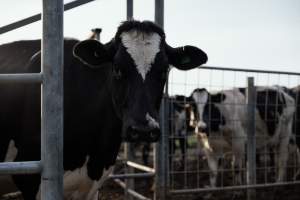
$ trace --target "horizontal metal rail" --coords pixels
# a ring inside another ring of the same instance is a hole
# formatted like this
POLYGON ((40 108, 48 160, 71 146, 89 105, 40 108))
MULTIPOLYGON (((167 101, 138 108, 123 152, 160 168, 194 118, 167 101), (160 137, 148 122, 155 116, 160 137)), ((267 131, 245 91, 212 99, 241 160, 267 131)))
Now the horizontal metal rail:
POLYGON ((43 77, 42 73, 27 73, 23 74, 0 74, 0 83, 3 82, 10 82, 27 83, 42 83, 43 79, 43 77))
POLYGON ((6 174, 37 174, 41 172, 42 166, 40 161, 27 161, 23 162, 6 162, 0 163, 0 173, 1 175, 6 174))
MULTIPOLYGON (((34 15, 16 22, 12 23, 11 24, 0 27, 0 34, 2 34, 19 28, 30 24, 38 21, 41 20, 41 14, 37 14, 35 15, 34 15)), ((85 4, 96 0, 75 0, 77 1, 73 1, 64 5, 64 11, 66 11, 74 8, 85 4)))
MULTIPOLYGON (((197 68, 202 69, 216 70, 231 71, 243 72, 256 73, 260 73, 277 74, 294 75, 295 75, 299 76, 300 74, 299 72, 294 72, 280 71, 266 70, 250 69, 236 68, 228 67, 210 66, 202 65, 204 66, 200 66, 197 68)), ((272 68, 271 66, 270 68, 272 68)))
POLYGON ((137 199, 142 200, 152 200, 146 197, 131 189, 126 189, 126 184, 122 181, 119 179, 115 179, 114 181, 125 190, 127 190, 128 193, 137 199))
POLYGON ((138 169, 142 171, 151 172, 151 173, 155 173, 155 169, 139 164, 131 161, 127 161, 126 164, 131 167, 138 169))
POLYGON ((276 187, 292 185, 300 184, 300 181, 294 181, 292 182, 271 183, 261 184, 250 185, 232 186, 218 187, 210 188, 206 188, 188 189, 169 190, 170 193, 175 195, 178 194, 178 195, 182 194, 193 193, 208 192, 227 191, 236 190, 255 189, 270 187, 276 187))
POLYGON ((137 178, 141 178, 154 177, 155 175, 155 173, 130 173, 128 174, 117 174, 109 175, 109 178, 114 179, 122 179, 137 178))

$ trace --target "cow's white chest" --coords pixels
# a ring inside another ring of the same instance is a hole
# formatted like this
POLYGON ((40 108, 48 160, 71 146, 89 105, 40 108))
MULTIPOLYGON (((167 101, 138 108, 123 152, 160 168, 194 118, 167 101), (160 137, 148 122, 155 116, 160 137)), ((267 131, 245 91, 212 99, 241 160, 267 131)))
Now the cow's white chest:
MULTIPOLYGON (((64 200, 97 200, 98 198, 98 189, 102 186, 104 182, 112 171, 114 167, 110 167, 108 170, 104 170, 102 177, 98 180, 97 181, 93 180, 90 179, 87 172, 87 163, 89 159, 87 156, 85 164, 83 166, 72 171, 65 171, 64 176, 64 200)), ((36 200, 40 200, 40 189, 38 193, 36 200)))
POLYGON ((121 38, 122 44, 126 47, 127 51, 133 60, 136 66, 138 72, 142 77, 143 80, 147 79, 146 78, 147 73, 151 70, 152 64, 154 61, 157 54, 160 50, 160 46, 161 38, 157 33, 142 33, 138 31, 134 30, 131 31, 122 33, 121 38))

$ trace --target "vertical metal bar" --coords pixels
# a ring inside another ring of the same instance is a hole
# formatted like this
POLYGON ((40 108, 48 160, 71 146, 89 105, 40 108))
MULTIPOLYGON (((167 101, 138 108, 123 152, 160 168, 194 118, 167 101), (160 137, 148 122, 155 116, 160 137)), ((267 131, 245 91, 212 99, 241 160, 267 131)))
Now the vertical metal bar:
POLYGON ((163 28, 164 26, 164 0, 155 0, 155 20, 156 24, 157 24, 161 27, 163 28))
POLYGON ((127 20, 132 20, 133 18, 133 0, 127 0, 127 20))
MULTIPOLYGON (((125 179, 125 199, 132 200, 135 198, 127 191, 135 190, 135 183, 134 179, 125 179)), ((125 159, 128 161, 132 161, 133 159, 132 151, 132 147, 130 143, 125 143, 124 145, 124 149, 125 159)), ((127 0, 127 20, 132 20, 133 18, 133 0, 127 0)), ((134 173, 134 169, 127 165, 126 165, 125 169, 125 173, 134 173)))
MULTIPOLYGON (((256 183, 256 138, 255 127, 256 123, 255 122, 256 94, 256 90, 254 84, 254 78, 252 77, 248 77, 247 82, 248 87, 247 90, 247 143, 247 184, 250 185, 255 185, 256 183)), ((251 200, 255 199, 256 195, 255 189, 248 189, 247 192, 247 200, 251 200)))
MULTIPOLYGON (((163 200, 167 199, 167 190, 168 184, 169 166, 169 128, 168 124, 169 122, 169 118, 168 85, 168 79, 167 79, 164 98, 162 100, 160 111, 160 119, 161 135, 161 139, 155 144, 154 153, 156 177, 155 178, 155 190, 154 199, 159 199, 163 200)), ((155 23, 159 25, 162 29, 164 26, 164 0, 155 0, 155 23)))
MULTIPOLYGON (((132 200, 134 199, 132 195, 129 192, 128 194, 128 190, 135 190, 135 184, 134 179, 125 179, 125 199, 128 200, 132 200)), ((126 161, 132 161, 133 159, 132 151, 130 143, 125 143, 124 146, 124 153, 126 161)), ((132 174, 134 173, 134 169, 131 167, 127 165, 125 167, 125 173, 128 174, 132 174)))
POLYGON ((169 121, 169 101, 168 97, 165 96, 162 100, 160 111, 160 121, 161 133, 161 137, 159 142, 155 144, 155 153, 154 151, 155 159, 155 166, 154 166, 156 174, 155 181, 155 195, 154 199, 158 199, 163 200, 167 199, 168 178, 169 160, 169 125, 168 127, 169 121))
MULTIPOLYGON (((164 0, 155 0, 155 23, 161 27, 162 28, 164 28, 164 0)), ((168 78, 165 86, 165 94, 169 95, 169 87, 168 78)), ((168 77, 169 75, 169 70, 167 76, 168 77)))
POLYGON ((42 49, 42 66, 43 78, 42 91, 42 124, 41 147, 42 175, 41 173, 41 200, 63 200, 63 1, 59 0, 43 0, 43 12, 42 16, 43 26, 42 49))

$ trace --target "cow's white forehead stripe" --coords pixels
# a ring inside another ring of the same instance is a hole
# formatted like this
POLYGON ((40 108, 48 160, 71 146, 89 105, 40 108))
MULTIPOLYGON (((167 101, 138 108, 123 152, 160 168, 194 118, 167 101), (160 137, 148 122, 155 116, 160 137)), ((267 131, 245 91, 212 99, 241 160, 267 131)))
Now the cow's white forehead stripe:
POLYGON ((201 91, 203 92, 194 92, 192 95, 192 96, 194 99, 196 103, 198 112, 199 113, 199 117, 201 121, 203 120, 203 116, 204 108, 208 100, 208 93, 205 91, 201 91))
POLYGON ((130 55, 134 61, 137 68, 138 73, 141 75, 143 80, 147 79, 146 78, 147 73, 151 70, 152 63, 153 63, 157 54, 160 50, 160 46, 161 38, 157 33, 147 33, 139 32, 135 30, 133 30, 129 32, 125 32, 121 34, 121 40, 123 44, 127 49, 127 51, 130 55))

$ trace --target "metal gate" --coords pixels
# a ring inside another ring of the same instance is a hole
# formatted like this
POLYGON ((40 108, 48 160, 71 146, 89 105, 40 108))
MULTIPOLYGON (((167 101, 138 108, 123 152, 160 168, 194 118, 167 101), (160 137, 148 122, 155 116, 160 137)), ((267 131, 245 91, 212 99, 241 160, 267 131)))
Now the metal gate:
POLYGON ((0 28, 0 34, 10 31, 42 19, 43 24, 42 45, 41 55, 42 59, 41 73, 31 74, 0 74, 0 82, 12 82, 21 84, 28 83, 38 83, 42 84, 41 121, 42 126, 41 135, 41 161, 11 162, 0 163, 0 174, 41 174, 41 199, 46 200, 56 200, 63 199, 63 55, 63 11, 69 9, 73 8, 91 1, 76 1, 69 3, 64 6, 63 1, 59 0, 43 0, 43 11, 42 13, 8 25, 0 28))

